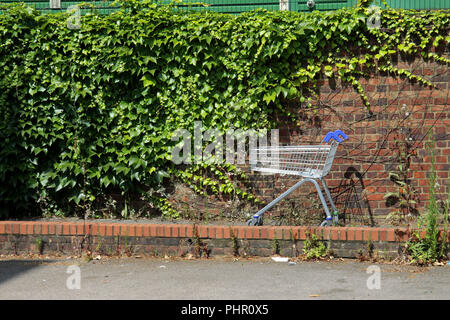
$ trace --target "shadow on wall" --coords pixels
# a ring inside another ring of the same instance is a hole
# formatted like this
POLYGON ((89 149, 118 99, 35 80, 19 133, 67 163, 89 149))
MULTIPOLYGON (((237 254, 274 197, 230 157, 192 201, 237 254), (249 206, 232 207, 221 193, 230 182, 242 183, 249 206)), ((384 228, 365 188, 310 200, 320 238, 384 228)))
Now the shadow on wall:
POLYGON ((342 215, 342 219, 345 225, 353 223, 374 226, 375 224, 372 211, 368 200, 365 196, 365 187, 362 174, 354 167, 350 166, 346 171, 338 187, 332 193, 337 194, 336 199, 336 204, 339 210, 342 215))

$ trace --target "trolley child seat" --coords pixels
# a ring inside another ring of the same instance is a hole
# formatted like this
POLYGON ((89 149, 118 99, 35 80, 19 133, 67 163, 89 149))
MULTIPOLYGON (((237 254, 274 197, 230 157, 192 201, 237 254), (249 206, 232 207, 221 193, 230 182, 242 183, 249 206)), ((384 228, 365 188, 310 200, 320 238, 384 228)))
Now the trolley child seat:
POLYGON ((328 174, 331 168, 339 143, 349 138, 340 130, 336 130, 327 134, 320 145, 289 146, 277 147, 272 146, 255 148, 251 150, 255 156, 251 164, 252 170, 262 172, 295 175, 303 178, 293 186, 263 208, 254 215, 251 219, 247 221, 247 225, 252 226, 259 226, 263 224, 263 217, 264 213, 290 194, 305 182, 312 182, 315 186, 326 214, 326 218, 319 226, 330 226, 334 223, 338 223, 338 212, 333 201, 329 190, 323 178, 328 174), (317 180, 321 181, 328 199, 333 210, 333 217, 330 212, 317 180), (270 153, 270 157, 266 156, 270 153))

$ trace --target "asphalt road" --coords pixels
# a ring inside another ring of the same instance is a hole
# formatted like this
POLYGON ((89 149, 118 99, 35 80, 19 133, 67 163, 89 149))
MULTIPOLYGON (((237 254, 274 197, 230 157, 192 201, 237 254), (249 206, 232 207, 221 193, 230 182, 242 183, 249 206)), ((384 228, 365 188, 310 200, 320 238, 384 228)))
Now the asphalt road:
POLYGON ((170 260, 151 258, 102 259, 88 262, 78 259, 65 259, 47 260, 9 258, 0 260, 0 299, 163 299, 167 300, 178 299, 186 300, 209 299, 245 300, 272 299, 406 299, 450 299, 450 265, 422 268, 417 267, 382 264, 373 265, 354 261, 316 262, 297 262, 296 264, 284 262, 275 262, 268 258, 262 258, 251 260, 216 259, 204 260, 170 260))

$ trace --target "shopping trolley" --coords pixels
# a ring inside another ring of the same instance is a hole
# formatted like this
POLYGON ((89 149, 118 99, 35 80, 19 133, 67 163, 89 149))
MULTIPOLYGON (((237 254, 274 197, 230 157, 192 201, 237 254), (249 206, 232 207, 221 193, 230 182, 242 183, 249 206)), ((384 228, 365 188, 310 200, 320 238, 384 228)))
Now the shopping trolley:
POLYGON ((319 225, 324 226, 329 226, 338 222, 338 212, 333 201, 329 190, 323 178, 328 174, 331 168, 339 143, 349 138, 340 130, 336 130, 327 134, 320 145, 315 145, 272 147, 274 146, 254 148, 252 149, 253 155, 251 162, 251 168, 255 171, 302 176, 301 180, 255 214, 251 219, 247 221, 247 225, 252 226, 259 226, 263 224, 263 217, 264 213, 290 194, 305 182, 312 182, 316 189, 326 214, 326 219, 319 225), (316 180, 321 181, 333 211, 333 217, 328 208, 326 201, 323 195, 319 184, 316 180))

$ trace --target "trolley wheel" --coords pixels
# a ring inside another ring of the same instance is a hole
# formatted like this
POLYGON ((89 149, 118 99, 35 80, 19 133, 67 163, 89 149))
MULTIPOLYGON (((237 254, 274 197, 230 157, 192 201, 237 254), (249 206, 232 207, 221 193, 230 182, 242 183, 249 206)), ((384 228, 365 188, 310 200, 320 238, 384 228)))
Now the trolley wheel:
POLYGON ((262 226, 263 224, 263 220, 262 216, 257 216, 259 217, 254 217, 251 219, 247 221, 247 225, 250 226, 262 226))
POLYGON ((330 220, 325 220, 319 225, 322 227, 332 226, 332 221, 330 220))

